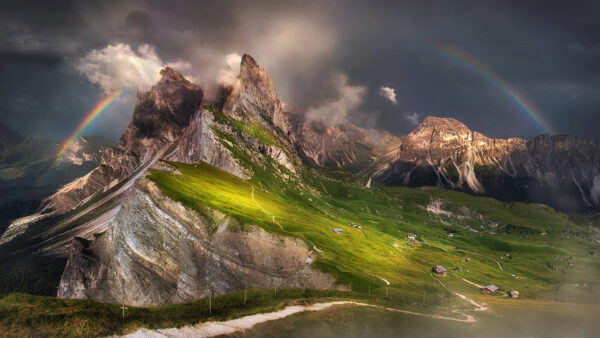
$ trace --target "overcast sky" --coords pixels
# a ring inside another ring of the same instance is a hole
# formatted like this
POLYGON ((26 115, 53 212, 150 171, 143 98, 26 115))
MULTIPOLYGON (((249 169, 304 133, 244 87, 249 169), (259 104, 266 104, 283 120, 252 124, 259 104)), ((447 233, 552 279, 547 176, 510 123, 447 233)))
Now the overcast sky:
POLYGON ((595 1, 294 1, 8 1, 0 1, 0 120, 25 135, 41 135, 63 140, 94 105, 113 90, 127 88, 126 93, 89 126, 84 134, 99 134, 117 138, 131 117, 136 91, 147 89, 156 79, 157 70, 167 65, 173 66, 210 91, 242 53, 248 53, 268 69, 282 100, 288 109, 306 112, 308 117, 334 123, 350 123, 385 129, 396 134, 406 134, 427 115, 454 117, 473 129, 492 137, 529 137, 548 132, 528 116, 526 109, 510 98, 510 92, 522 98, 545 119, 550 132, 600 140, 600 3, 595 1), (478 65, 473 66, 447 54, 444 50, 452 50, 478 65))

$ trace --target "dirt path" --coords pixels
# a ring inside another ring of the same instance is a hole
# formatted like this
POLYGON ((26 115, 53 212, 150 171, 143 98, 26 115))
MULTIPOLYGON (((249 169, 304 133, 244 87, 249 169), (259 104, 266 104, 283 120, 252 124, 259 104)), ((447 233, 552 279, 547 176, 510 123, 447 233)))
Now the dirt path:
MULTIPOLYGON (((418 243, 427 245, 444 251, 447 252, 448 250, 442 247, 437 246, 433 244, 425 242, 426 241, 420 242, 416 240, 414 240, 418 243)), ((423 238, 422 236, 423 240, 425 240, 424 236, 423 238)))
MULTIPOLYGON (((450 289, 441 281, 437 278, 435 278, 432 274, 432 278, 433 278, 442 285, 445 289, 454 294, 460 298, 467 301, 475 307, 474 311, 485 311, 489 308, 483 305, 478 303, 462 294, 461 294, 450 289)), ((481 286, 475 283, 469 281, 459 276, 458 276, 468 283, 476 286, 481 287, 481 286)))
POLYGON ((270 321, 281 319, 297 313, 308 311, 320 311, 338 305, 350 305, 374 308, 388 311, 437 319, 454 321, 458 322, 473 323, 477 321, 473 316, 457 311, 453 311, 460 314, 465 318, 456 318, 397 309, 370 304, 350 301, 331 301, 333 302, 320 303, 304 306, 289 306, 281 310, 269 313, 259 314, 247 316, 231 320, 219 322, 206 322, 191 326, 187 326, 180 328, 161 329, 157 330, 140 329, 134 333, 124 336, 130 338, 153 337, 209 337, 230 334, 247 330, 258 324, 270 321))
POLYGON ((467 283, 472 285, 476 287, 482 289, 480 288, 484 288, 484 286, 478 284, 468 280, 456 274, 452 273, 455 277, 456 276, 460 278, 467 283))
POLYGON ((282 225, 278 222, 276 220, 274 215, 270 213, 266 210, 255 200, 254 193, 254 186, 250 184, 252 190, 251 193, 251 197, 253 201, 261 210, 263 212, 266 214, 271 216, 272 217, 272 221, 280 227, 280 229, 283 229, 282 225))
POLYGON ((477 255, 482 257, 493 261, 497 263, 498 266, 501 271, 506 272, 503 268, 500 262, 494 259, 488 257, 482 254, 466 250, 456 249, 451 251, 463 252, 472 254, 477 255))
POLYGON ((377 277, 386 283, 386 285, 388 285, 389 287, 390 283, 390 282, 383 278, 379 277, 377 277))

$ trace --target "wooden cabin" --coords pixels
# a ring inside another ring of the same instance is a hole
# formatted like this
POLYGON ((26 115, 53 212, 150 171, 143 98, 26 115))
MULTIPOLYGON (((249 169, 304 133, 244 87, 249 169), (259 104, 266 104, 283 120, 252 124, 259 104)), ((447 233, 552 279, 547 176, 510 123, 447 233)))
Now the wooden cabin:
POLYGON ((442 266, 441 265, 437 265, 432 268, 432 272, 433 272, 437 275, 445 275, 447 274, 447 270, 442 266))
POLYGON ((498 287, 492 284, 490 285, 488 285, 481 289, 482 293, 489 294, 495 294, 495 293, 498 289, 498 287))

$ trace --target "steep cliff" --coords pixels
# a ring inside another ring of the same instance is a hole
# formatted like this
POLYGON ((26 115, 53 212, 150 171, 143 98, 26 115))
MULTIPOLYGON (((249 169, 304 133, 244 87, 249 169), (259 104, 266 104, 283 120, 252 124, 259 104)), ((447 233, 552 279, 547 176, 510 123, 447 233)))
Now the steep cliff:
POLYGON ((244 54, 242 58, 240 69, 240 73, 238 78, 239 82, 237 86, 233 88, 231 93, 226 101, 223 109, 226 114, 235 114, 243 117, 246 112, 251 112, 257 117, 261 117, 267 122, 275 127, 280 129, 283 134, 288 134, 288 122, 273 83, 268 74, 266 68, 260 66, 251 56, 244 54))
POLYGON ((299 121, 292 118, 291 136, 294 142, 296 150, 305 162, 327 167, 343 168, 352 172, 368 174, 370 168, 381 162, 389 161, 401 139, 386 132, 373 129, 366 129, 347 124, 336 126, 326 126, 319 122, 313 121, 299 121))
MULTIPOLYGON (((161 81, 148 92, 139 95, 132 119, 117 148, 108 149, 103 156, 103 165, 88 175, 66 186, 50 200, 63 207, 57 209, 51 204, 46 205, 61 213, 73 205, 85 215, 94 215, 92 219, 76 227, 71 233, 86 234, 85 238, 74 238, 58 292, 60 298, 91 298, 108 301, 124 301, 134 305, 154 305, 187 302, 213 294, 221 294, 249 287, 301 287, 318 288, 331 287, 335 281, 333 277, 312 269, 308 266, 316 257, 306 244, 299 240, 270 233, 257 226, 245 223, 242 232, 238 221, 215 210, 205 211, 200 214, 170 199, 144 177, 148 166, 162 170, 171 171, 170 165, 155 161, 159 159, 195 164, 202 161, 243 179, 250 179, 257 170, 287 177, 296 172, 299 160, 284 132, 283 112, 272 82, 263 68, 259 67, 251 57, 245 56, 242 61, 238 92, 231 92, 226 101, 231 109, 222 111, 211 105, 200 106, 201 90, 171 69, 163 69, 161 81), (116 191, 118 181, 127 183, 116 191)), ((63 244, 57 241, 49 250, 58 251, 63 244)), ((76 222, 75 215, 64 224, 76 222)))
POLYGON ((329 167, 343 168, 368 177, 372 177, 389 185, 400 185, 416 187, 428 185, 445 187, 494 197, 504 200, 543 203, 567 211, 587 211, 600 209, 600 145, 592 141, 580 140, 571 136, 551 136, 545 135, 526 140, 518 138, 501 139, 491 138, 470 129, 459 121, 449 118, 426 117, 412 132, 405 136, 396 137, 382 132, 364 129, 353 126, 340 126, 325 128, 313 122, 293 124, 292 135, 296 148, 305 161, 329 167))
POLYGON ((87 175, 65 186, 44 201, 41 207, 41 213, 51 212, 62 213, 69 211, 83 200, 106 187, 116 180, 122 180, 130 175, 144 163, 154 156, 162 147, 177 140, 185 128, 189 126, 190 120, 199 110, 203 96, 202 89, 185 79, 181 74, 170 68, 165 68, 161 73, 161 80, 146 93, 139 94, 132 118, 117 147, 108 149, 103 153, 100 165, 87 175))
POLYGON ((242 232, 237 221, 214 210, 209 211, 212 216, 209 220, 167 197, 151 182, 142 178, 124 199, 119 212, 105 232, 97 235, 91 240, 75 238, 58 291, 58 298, 90 298, 105 301, 123 301, 128 304, 142 306, 190 302, 203 297, 236 291, 244 288, 285 287, 328 288, 334 285, 335 280, 330 276, 310 268, 309 264, 316 257, 305 243, 297 239, 273 235, 258 227, 246 227, 242 232))

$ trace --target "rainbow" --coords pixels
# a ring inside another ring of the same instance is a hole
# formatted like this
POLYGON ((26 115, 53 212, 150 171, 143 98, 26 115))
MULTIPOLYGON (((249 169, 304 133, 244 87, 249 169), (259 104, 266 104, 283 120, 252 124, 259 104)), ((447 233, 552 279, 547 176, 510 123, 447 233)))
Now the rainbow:
POLYGON ((533 121, 537 125, 546 133, 553 134, 553 129, 543 115, 535 105, 527 100, 523 95, 497 75, 497 74, 470 55, 453 47, 439 43, 433 43, 429 42, 424 44, 437 54, 458 64, 479 75, 492 85, 501 91, 533 121))
POLYGON ((64 156, 69 148, 81 135, 84 130, 105 110, 109 107, 111 103, 126 91, 122 89, 114 92, 109 96, 100 101, 85 117, 80 123, 77 127, 69 136, 66 141, 62 144, 60 149, 56 156, 56 160, 54 165, 58 164, 64 156))

